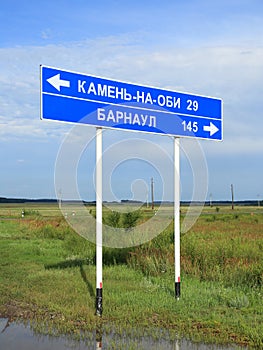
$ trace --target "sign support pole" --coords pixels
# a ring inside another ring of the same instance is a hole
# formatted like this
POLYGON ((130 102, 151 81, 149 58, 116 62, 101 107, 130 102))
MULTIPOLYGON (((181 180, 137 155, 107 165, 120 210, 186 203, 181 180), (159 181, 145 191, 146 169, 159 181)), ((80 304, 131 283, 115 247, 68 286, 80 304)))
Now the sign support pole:
POLYGON ((175 297, 178 301, 180 297, 180 139, 175 137, 174 138, 174 242, 175 264, 175 297))
POLYGON ((96 315, 102 316, 102 128, 97 128, 96 131, 96 315))

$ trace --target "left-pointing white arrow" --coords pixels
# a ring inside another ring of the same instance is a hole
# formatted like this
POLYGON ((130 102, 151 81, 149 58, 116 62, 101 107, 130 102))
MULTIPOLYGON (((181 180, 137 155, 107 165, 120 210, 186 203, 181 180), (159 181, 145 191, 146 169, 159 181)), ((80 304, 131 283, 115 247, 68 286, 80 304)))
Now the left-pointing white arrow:
POLYGON ((209 126, 206 126, 208 125, 203 126, 203 130, 206 131, 210 132, 210 136, 211 136, 216 133, 219 129, 218 129, 211 121, 209 126))
POLYGON ((49 83, 55 88, 59 91, 61 86, 66 87, 70 87, 70 81, 60 79, 60 74, 56 74, 58 75, 53 76, 48 79, 47 80, 48 84, 49 83))

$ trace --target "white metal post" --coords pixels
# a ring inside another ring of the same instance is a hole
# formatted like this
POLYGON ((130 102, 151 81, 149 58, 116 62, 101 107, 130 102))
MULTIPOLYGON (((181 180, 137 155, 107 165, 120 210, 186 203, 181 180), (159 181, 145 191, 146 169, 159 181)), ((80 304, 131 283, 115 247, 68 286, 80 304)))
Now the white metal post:
POLYGON ((175 264, 175 296, 179 301, 180 293, 180 138, 174 138, 174 242, 175 264))
POLYGON ((97 127, 96 132, 96 314, 100 316, 102 315, 102 129, 97 127))

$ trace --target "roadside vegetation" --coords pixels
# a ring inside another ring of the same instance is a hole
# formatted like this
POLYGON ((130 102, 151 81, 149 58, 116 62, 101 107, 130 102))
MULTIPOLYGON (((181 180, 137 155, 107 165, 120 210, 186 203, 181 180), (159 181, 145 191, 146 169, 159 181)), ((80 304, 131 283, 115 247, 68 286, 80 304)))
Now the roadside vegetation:
MULTIPOLYGON (((22 208, 17 205, 0 205, 0 317, 8 317, 10 321, 19 319, 31 322, 33 328, 39 332, 51 334, 70 334, 80 338, 100 325, 104 332, 124 332, 139 335, 160 336, 161 330, 167 330, 170 339, 185 337, 195 341, 227 344, 231 343, 261 349, 263 346, 262 303, 263 255, 263 211, 258 208, 240 208, 233 210, 226 208, 206 208, 192 229, 181 237, 181 297, 178 302, 174 297, 174 258, 173 223, 155 239, 138 247, 119 249, 103 248, 104 269, 103 274, 103 318, 95 317, 95 245, 76 234, 68 225, 55 205, 41 205, 22 208)), ((135 212, 123 214, 116 212, 104 211, 104 221, 108 226, 129 228, 145 220, 153 214, 146 208, 135 212)))

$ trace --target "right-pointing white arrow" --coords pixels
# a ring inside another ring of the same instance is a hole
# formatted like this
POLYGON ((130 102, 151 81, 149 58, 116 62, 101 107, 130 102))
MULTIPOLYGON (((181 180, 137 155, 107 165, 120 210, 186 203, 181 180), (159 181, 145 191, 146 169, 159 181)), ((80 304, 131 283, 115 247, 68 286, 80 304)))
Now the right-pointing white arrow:
POLYGON ((203 126, 203 130, 206 131, 210 132, 210 136, 211 136, 216 133, 219 129, 218 129, 211 121, 209 126, 206 126, 208 125, 203 126))
POLYGON ((70 87, 70 81, 60 79, 60 74, 56 74, 58 75, 53 76, 46 80, 51 84, 51 85, 59 91, 61 86, 66 87, 70 87))

